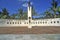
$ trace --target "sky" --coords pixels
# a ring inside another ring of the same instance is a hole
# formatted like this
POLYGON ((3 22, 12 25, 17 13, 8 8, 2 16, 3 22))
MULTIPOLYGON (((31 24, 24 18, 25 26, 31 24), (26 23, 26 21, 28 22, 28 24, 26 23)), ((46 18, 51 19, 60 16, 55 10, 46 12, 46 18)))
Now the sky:
MULTIPOLYGON (((6 8, 10 14, 17 13, 19 8, 23 8, 23 10, 27 10, 27 9, 26 5, 27 7, 26 2, 29 0, 0 0, 0 10, 1 12, 3 8, 6 8)), ((30 0, 35 9, 36 12, 41 14, 48 9, 49 9, 50 6, 51 8, 51 1, 53 0, 30 0)), ((59 0, 58 1, 60 2, 59 0)), ((60 4, 59 3, 59 5, 60 5, 60 4)))

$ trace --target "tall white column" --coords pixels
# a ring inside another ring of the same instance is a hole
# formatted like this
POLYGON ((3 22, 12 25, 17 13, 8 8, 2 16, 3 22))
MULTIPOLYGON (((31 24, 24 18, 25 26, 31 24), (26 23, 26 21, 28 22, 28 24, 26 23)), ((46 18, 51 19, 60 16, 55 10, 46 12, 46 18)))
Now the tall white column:
POLYGON ((28 20, 29 18, 32 19, 32 7, 31 6, 29 7, 28 5, 28 20))
POLYGON ((28 11, 28 24, 29 22, 28 28, 32 28, 31 24, 32 16, 32 8, 30 4, 28 4, 28 9, 27 7, 28 11))

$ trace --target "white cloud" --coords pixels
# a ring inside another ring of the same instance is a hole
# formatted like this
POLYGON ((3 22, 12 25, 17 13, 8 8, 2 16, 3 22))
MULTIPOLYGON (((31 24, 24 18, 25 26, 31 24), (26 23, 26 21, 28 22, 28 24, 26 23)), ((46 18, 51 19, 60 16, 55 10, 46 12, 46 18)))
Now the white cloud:
MULTIPOLYGON (((27 7, 28 5, 29 4, 25 3, 21 5, 24 7, 27 7)), ((31 0, 17 0, 21 2, 27 1, 27 2, 31 0)), ((31 1, 31 6, 33 4, 31 1)))
MULTIPOLYGON (((29 5, 26 3, 21 6, 26 7, 29 5)), ((33 5, 32 1, 31 4, 32 5, 33 5)))
POLYGON ((31 4, 32 5, 33 5, 32 1, 31 4))
POLYGON ((29 5, 26 3, 21 6, 26 7, 29 5))

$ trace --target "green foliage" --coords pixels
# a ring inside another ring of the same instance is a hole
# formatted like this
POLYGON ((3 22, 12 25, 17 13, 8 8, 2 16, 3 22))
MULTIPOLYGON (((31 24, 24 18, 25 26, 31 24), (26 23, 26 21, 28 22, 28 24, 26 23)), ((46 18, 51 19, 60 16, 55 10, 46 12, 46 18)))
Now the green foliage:
POLYGON ((2 12, 0 12, 0 19, 2 15, 2 12))
POLYGON ((58 4, 58 2, 54 0, 52 0, 52 3, 51 4, 53 8, 57 8, 58 4))
POLYGON ((32 7, 32 16, 37 15, 37 14, 33 6, 32 7))
POLYGON ((48 10, 46 16, 47 14, 46 18, 48 16, 52 18, 54 17, 55 18, 60 17, 60 7, 58 7, 58 2, 54 0, 52 0, 51 6, 52 4, 52 6, 49 11, 48 10), (57 16, 57 11, 59 14, 57 16), (51 12, 50 13, 50 11, 51 11, 51 12), (52 14, 52 12, 53 12, 53 13, 52 14))
POLYGON ((2 9, 2 14, 4 15, 8 15, 10 13, 8 13, 6 8, 2 9))
POLYGON ((9 17, 10 17, 8 12, 6 8, 3 8, 1 13, 0 11, 0 18, 3 19, 9 19, 9 17))
POLYGON ((60 18, 60 5, 57 9, 58 15, 57 17, 60 18))
POLYGON ((51 9, 54 13, 54 18, 58 17, 56 15, 57 10, 58 2, 54 0, 52 0, 51 6, 52 5, 51 9))
POLYGON ((49 18, 53 18, 53 14, 52 14, 48 11, 46 11, 45 14, 46 16, 44 17, 49 18))
POLYGON ((2 19, 6 19, 7 17, 7 15, 5 15, 0 18, 2 19))
POLYGON ((18 11, 18 16, 21 20, 23 16, 23 9, 21 7, 18 11))
POLYGON ((28 18, 27 11, 25 11, 23 17, 23 19, 27 19, 28 18))
POLYGON ((12 14, 10 17, 10 19, 16 19, 17 14, 12 14))
POLYGON ((59 14, 60 16, 60 5, 57 9, 57 11, 59 14))

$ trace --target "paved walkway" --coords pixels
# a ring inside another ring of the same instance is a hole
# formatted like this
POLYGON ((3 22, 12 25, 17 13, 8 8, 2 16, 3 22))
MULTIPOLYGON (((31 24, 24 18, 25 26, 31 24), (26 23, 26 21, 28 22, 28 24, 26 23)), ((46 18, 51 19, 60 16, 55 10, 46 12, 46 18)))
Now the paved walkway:
POLYGON ((17 34, 19 35, 15 34, 0 34, 0 40, 60 40, 60 34, 37 34, 39 35, 33 34, 17 34))
POLYGON ((29 29, 26 27, 0 27, 0 34, 60 34, 60 27, 34 27, 30 29, 29 29))

